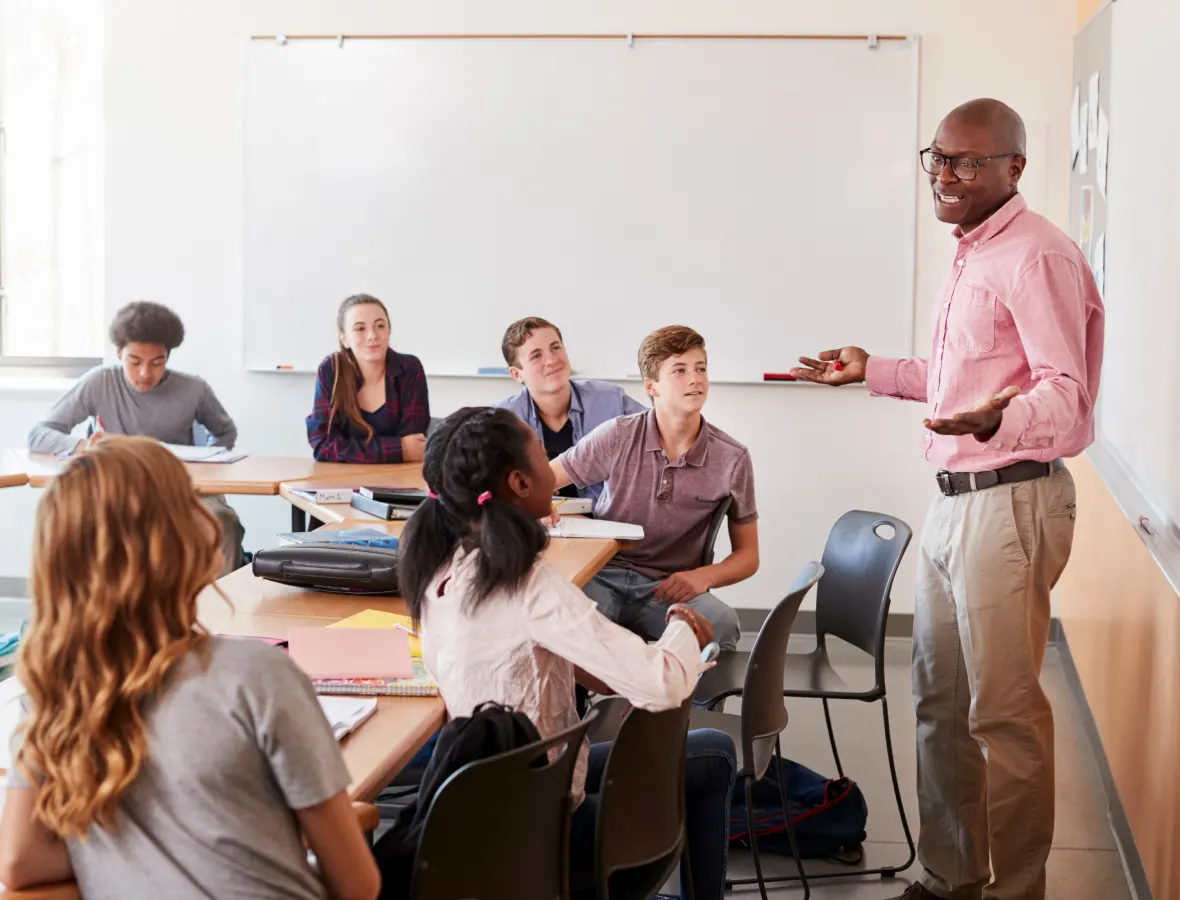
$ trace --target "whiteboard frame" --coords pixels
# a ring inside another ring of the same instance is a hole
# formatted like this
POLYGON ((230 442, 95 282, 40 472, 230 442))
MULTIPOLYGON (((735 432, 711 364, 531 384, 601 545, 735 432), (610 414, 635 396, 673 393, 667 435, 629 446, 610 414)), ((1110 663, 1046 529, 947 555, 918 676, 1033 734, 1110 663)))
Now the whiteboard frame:
MULTIPOLYGON (((897 35, 857 34, 723 33, 608 33, 562 34, 528 33, 502 34, 489 33, 471 34, 313 34, 291 35, 276 32, 271 34, 252 34, 242 44, 241 67, 244 94, 247 69, 246 55, 251 42, 272 41, 284 45, 291 41, 336 41, 342 50, 347 41, 423 39, 454 40, 624 40, 631 44, 636 40, 699 39, 841 41, 865 41, 875 50, 877 41, 899 42, 913 46, 911 85, 913 98, 911 129, 915 156, 920 142, 921 70, 921 43, 919 34, 897 35)), ((914 356, 917 302, 917 216, 921 187, 919 171, 916 167, 912 201, 908 208, 906 227, 909 235, 907 286, 910 299, 904 315, 905 335, 902 345, 907 356, 914 356)), ((241 334, 240 357, 244 371, 261 374, 316 374, 316 370, 300 367, 273 367, 249 363, 247 334, 244 327, 241 334)), ((247 269, 245 256, 246 192, 239 191, 241 234, 241 288, 244 307, 247 295, 247 269)), ((710 382, 719 385, 751 385, 796 386, 809 383, 742 379, 717 379, 710 382)), ((469 372, 426 372, 428 378, 511 378, 503 375, 481 375, 469 372)), ((642 382, 642 378, 628 376, 584 374, 579 373, 573 377, 619 383, 642 382)), ((247 107, 243 102, 241 109, 243 139, 247 129, 247 107)), ((243 189, 249 175, 244 154, 242 164, 242 181, 243 189)))

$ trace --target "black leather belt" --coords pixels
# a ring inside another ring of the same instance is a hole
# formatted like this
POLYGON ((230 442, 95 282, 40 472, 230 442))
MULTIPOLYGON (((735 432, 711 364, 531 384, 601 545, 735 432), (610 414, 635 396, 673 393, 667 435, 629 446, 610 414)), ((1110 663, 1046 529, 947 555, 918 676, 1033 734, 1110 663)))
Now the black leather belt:
POLYGON ((1057 459, 1050 463, 1043 463, 1031 461, 1020 461, 996 470, 973 473, 957 473, 941 470, 936 475, 936 480, 942 494, 949 497, 993 487, 998 485, 1018 483, 1048 476, 1053 472, 1065 468, 1063 459, 1057 459))

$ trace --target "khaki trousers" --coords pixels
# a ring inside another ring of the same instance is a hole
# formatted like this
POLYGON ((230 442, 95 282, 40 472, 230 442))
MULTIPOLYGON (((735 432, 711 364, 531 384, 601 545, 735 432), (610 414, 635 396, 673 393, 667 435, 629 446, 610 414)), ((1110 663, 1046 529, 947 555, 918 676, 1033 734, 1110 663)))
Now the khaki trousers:
POLYGON ((920 815, 919 858, 924 870, 920 881, 930 892, 948 900, 1046 900, 1045 868, 1054 830, 1054 737, 1052 709, 1039 681, 1050 625, 1050 592, 1068 561, 1077 502, 1072 476, 1063 468, 1046 477, 950 497, 938 496, 929 510, 920 547, 914 627, 913 684, 917 715, 918 784, 920 815))

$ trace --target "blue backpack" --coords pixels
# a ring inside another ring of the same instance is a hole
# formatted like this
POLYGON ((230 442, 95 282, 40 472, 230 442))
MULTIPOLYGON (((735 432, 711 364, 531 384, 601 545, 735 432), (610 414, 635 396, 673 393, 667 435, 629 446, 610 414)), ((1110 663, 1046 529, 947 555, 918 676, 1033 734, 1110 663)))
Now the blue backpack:
MULTIPOLYGON (((821 858, 856 853, 866 838, 867 806, 864 796, 857 784, 848 778, 828 779, 798 763, 784 759, 781 764, 788 783, 787 800, 801 858, 821 858)), ((752 786, 755 830, 760 851, 791 855, 777 779, 777 768, 773 761, 763 778, 752 786)), ((739 779, 732 794, 729 835, 730 842, 748 846, 749 840, 743 779, 739 779)))

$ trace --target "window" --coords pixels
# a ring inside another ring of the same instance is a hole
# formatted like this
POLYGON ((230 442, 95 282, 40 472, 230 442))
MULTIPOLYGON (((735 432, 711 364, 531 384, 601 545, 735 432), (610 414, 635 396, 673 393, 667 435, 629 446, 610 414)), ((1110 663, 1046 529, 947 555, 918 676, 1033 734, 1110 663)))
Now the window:
POLYGON ((96 363, 103 353, 103 244, 102 2, 95 0, 0 0, 0 364, 88 366, 96 363))

